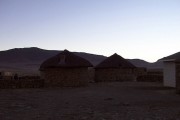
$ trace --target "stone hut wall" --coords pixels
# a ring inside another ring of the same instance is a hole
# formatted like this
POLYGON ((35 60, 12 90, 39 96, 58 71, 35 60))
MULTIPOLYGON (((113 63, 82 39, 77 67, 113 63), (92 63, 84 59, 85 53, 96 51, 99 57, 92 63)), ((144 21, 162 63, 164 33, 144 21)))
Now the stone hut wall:
POLYGON ((142 67, 138 67, 134 69, 134 74, 137 76, 146 75, 147 73, 147 69, 142 67))
POLYGON ((96 69, 95 72, 95 82, 111 81, 135 81, 136 77, 134 74, 133 69, 115 69, 109 68, 111 69, 96 69))
POLYGON ((176 63, 176 92, 179 93, 180 93, 180 63, 176 63))
POLYGON ((163 82, 163 70, 161 69, 149 69, 151 70, 146 70, 148 71, 144 74, 141 74, 137 76, 137 81, 144 82, 163 82))
POLYGON ((43 78, 45 81, 45 86, 48 87, 71 87, 84 86, 88 85, 89 79, 88 69, 86 68, 52 68, 54 69, 50 69, 43 71, 41 71, 42 80, 43 78))
POLYGON ((89 78, 89 82, 94 82, 95 73, 95 69, 93 67, 89 67, 88 70, 89 78))

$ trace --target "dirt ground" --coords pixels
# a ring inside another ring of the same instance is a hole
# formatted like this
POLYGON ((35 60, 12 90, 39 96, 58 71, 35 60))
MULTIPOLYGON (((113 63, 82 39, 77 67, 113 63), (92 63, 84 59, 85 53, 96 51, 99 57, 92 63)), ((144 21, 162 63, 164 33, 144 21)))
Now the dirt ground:
POLYGON ((74 88, 56 88, 34 89, 0 89, 0 120, 180 120, 180 95, 176 94, 174 89, 170 88, 164 88, 160 83, 140 82, 114 82, 110 83, 91 83, 88 87, 74 88))

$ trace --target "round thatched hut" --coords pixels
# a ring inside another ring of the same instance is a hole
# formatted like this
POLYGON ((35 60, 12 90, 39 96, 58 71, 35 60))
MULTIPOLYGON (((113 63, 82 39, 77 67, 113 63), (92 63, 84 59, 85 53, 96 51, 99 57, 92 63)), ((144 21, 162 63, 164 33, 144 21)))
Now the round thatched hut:
POLYGON ((45 80, 45 85, 48 86, 59 86, 57 87, 66 86, 83 86, 88 84, 89 80, 88 71, 88 67, 92 67, 92 64, 88 61, 72 53, 67 50, 65 50, 63 51, 57 55, 48 59, 41 64, 40 69, 42 78, 45 80))
POLYGON ((114 54, 103 61, 95 67, 95 82, 110 81, 131 81, 135 80, 136 76, 135 78, 134 70, 136 67, 131 63, 122 57, 115 53, 116 54, 114 54))

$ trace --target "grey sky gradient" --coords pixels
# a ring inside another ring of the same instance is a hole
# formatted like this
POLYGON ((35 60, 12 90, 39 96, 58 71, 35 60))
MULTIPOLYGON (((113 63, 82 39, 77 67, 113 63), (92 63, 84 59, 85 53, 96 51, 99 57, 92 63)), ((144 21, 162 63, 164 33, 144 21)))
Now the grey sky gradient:
POLYGON ((45 49, 61 50, 66 49, 73 51, 80 51, 108 56, 116 52, 126 58, 138 58, 153 62, 160 58, 179 51, 180 39, 180 0, 0 0, 0 50, 5 50, 13 48, 32 47, 39 47, 45 49))

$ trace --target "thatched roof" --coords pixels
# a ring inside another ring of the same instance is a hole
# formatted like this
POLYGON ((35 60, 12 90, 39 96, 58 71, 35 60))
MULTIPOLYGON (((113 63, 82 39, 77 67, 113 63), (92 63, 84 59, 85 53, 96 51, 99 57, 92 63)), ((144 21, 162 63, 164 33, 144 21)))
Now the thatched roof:
POLYGON ((95 67, 95 69, 106 68, 136 68, 134 65, 127 60, 115 53, 116 54, 114 54, 103 61, 95 67))
POLYGON ((164 60, 160 60, 163 61, 164 63, 171 62, 176 63, 180 63, 180 59, 168 59, 164 60))
POLYGON ((67 50, 65 50, 61 52, 55 56, 48 59, 41 64, 40 69, 41 70, 43 70, 49 68, 72 68, 87 67, 92 67, 92 64, 88 61, 87 60, 72 53, 67 50))

